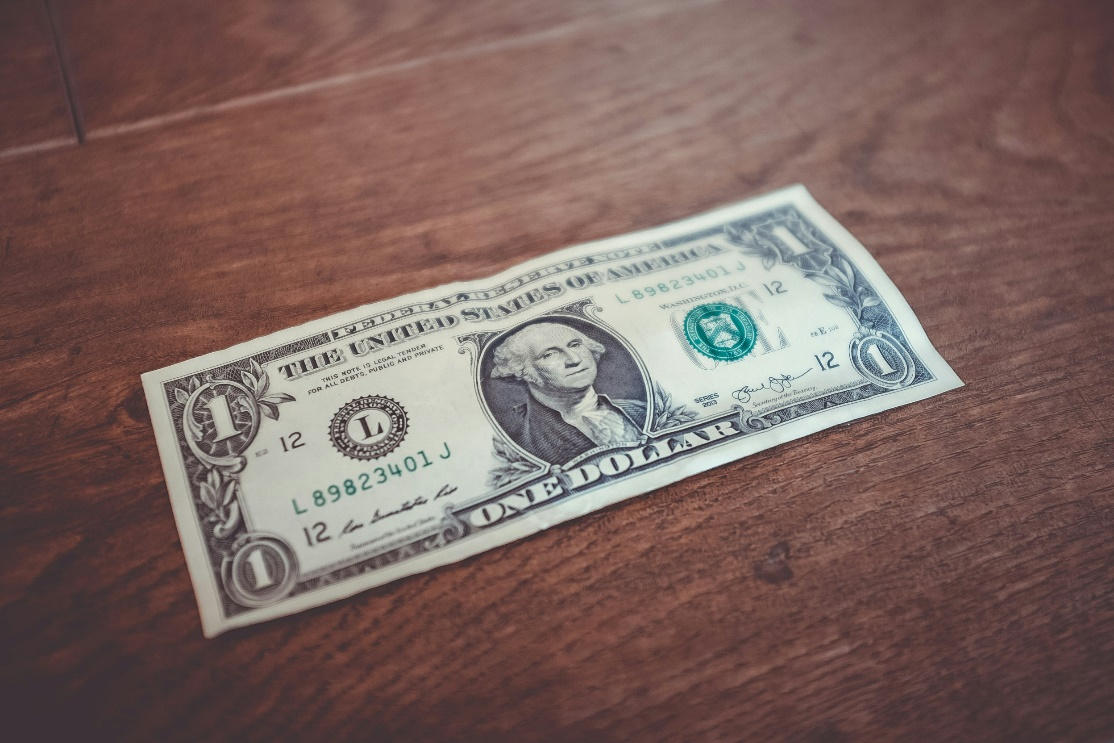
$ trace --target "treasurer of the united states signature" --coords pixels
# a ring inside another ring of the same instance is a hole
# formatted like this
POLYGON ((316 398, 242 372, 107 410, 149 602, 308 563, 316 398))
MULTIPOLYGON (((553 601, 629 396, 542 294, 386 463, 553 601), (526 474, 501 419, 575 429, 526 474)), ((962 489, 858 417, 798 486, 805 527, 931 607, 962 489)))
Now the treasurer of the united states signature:
POLYGON ((792 389, 793 383, 809 373, 810 369, 806 369, 805 371, 795 376, 787 374, 777 375, 771 375, 767 380, 757 387, 746 385, 734 391, 732 395, 739 403, 746 404, 750 402, 754 394, 764 391, 774 392, 779 394, 792 389))
MULTIPOLYGON (((429 502, 424 496, 420 496, 412 501, 405 501, 393 510, 383 513, 377 508, 368 525, 374 524, 382 520, 399 514, 411 510, 416 506, 423 505, 429 502)), ((445 485, 440 490, 436 496, 434 496, 434 500, 450 495, 458 490, 455 486, 445 485)))

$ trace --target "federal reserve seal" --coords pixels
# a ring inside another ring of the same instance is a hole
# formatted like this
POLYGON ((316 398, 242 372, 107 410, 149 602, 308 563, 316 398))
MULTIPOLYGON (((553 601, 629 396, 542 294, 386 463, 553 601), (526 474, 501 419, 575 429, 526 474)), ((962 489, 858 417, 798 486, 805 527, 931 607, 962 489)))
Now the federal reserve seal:
POLYGON ((699 306, 689 311, 684 320, 684 334, 689 344, 698 352, 714 360, 733 361, 745 357, 754 348, 757 338, 757 329, 755 323, 745 311, 736 306, 723 303, 714 303, 699 306))
POLYGON ((373 395, 354 399, 342 407, 334 416, 330 425, 329 434, 335 448, 347 457, 362 460, 378 459, 395 450, 405 438, 408 422, 405 410, 400 404, 391 398, 373 395))

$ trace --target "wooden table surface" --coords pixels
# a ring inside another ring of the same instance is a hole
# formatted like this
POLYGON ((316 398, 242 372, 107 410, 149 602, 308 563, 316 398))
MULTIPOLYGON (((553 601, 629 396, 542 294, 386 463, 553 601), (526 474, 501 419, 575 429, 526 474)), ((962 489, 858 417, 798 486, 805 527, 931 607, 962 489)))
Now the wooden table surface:
POLYGON ((0 5, 0 733, 7 740, 759 741, 1103 741, 1114 735, 1114 4, 1103 0, 567 0, 402 1, 7 0, 0 5), (454 280, 478 278, 563 246, 659 224, 800 181, 870 249, 912 306, 966 388, 787 444, 486 554, 307 613, 204 640, 139 381, 141 373, 327 314, 454 280))

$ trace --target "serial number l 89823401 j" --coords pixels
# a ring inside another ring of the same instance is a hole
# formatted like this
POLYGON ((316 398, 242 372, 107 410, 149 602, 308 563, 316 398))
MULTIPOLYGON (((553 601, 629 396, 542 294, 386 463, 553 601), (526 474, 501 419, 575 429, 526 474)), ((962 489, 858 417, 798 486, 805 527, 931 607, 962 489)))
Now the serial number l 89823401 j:
POLYGON ((292 507, 296 515, 306 514, 311 508, 321 508, 338 501, 347 496, 355 496, 360 493, 371 490, 377 485, 387 484, 393 478, 402 478, 409 474, 434 465, 440 460, 448 460, 453 455, 446 441, 439 451, 429 456, 423 449, 404 456, 395 458, 387 464, 373 468, 370 472, 362 472, 354 478, 350 478, 313 491, 306 499, 291 498, 292 507))

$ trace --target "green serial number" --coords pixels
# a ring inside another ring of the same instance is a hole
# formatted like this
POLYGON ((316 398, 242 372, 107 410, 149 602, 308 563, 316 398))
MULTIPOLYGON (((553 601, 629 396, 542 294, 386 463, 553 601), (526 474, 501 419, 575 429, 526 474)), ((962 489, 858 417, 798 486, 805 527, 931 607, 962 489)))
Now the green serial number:
MULTIPOLYGON (((677 278, 636 289, 630 291, 629 296, 636 300, 653 297, 695 285, 699 282, 728 275, 733 272, 720 264, 699 273, 688 274, 677 278)), ((620 303, 626 303, 630 301, 619 294, 614 294, 620 303)))
POLYGON ((383 466, 376 467, 369 472, 360 473, 355 479, 345 479, 342 483, 329 485, 321 489, 314 490, 306 501, 306 508, 301 506, 297 497, 291 499, 293 509, 296 515, 308 513, 311 507, 320 508, 339 501, 346 496, 354 496, 364 491, 370 491, 377 485, 388 483, 392 477, 401 478, 408 474, 434 465, 437 461, 450 459, 452 455, 448 444, 443 442, 442 449, 431 458, 423 449, 397 459, 383 466))

